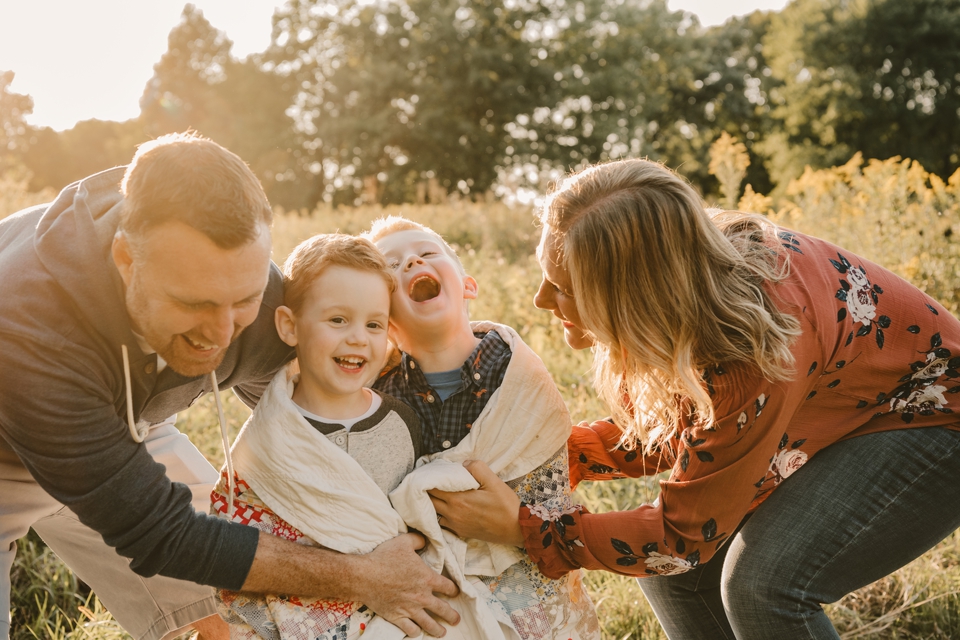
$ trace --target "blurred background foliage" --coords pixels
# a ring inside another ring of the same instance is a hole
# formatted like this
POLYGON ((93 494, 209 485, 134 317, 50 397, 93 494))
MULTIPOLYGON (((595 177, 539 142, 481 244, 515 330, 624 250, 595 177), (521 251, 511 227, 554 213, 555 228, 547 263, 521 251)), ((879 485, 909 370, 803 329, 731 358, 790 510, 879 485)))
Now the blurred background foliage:
POLYGON ((59 188, 80 177, 128 161, 137 143, 164 133, 192 128, 231 148, 252 165, 275 205, 309 211, 319 204, 441 203, 450 193, 476 200, 545 190, 555 177, 582 164, 623 157, 648 157, 681 169, 708 197, 720 194, 720 183, 709 171, 709 146, 724 132, 745 144, 750 162, 745 179, 755 191, 782 195, 785 185, 805 171, 843 164, 859 151, 867 158, 909 157, 946 180, 960 160, 960 0, 793 0, 781 12, 758 12, 704 29, 692 14, 669 10, 665 0, 288 0, 273 16, 272 44, 263 52, 237 60, 230 39, 189 3, 143 91, 140 117, 126 122, 85 121, 63 132, 29 126, 24 119, 32 110, 32 98, 9 90, 15 69, 0 74, 0 173, 16 168, 29 176, 29 189, 59 188))

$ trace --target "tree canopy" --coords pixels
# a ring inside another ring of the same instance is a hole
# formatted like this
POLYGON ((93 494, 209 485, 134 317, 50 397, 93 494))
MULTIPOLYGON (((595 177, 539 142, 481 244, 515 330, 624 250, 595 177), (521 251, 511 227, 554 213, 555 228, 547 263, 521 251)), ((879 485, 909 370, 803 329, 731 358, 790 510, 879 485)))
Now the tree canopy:
POLYGON ((782 12, 758 12, 704 29, 691 14, 670 10, 663 0, 289 0, 274 14, 271 46, 262 53, 238 60, 227 35, 210 24, 199 10, 188 4, 143 92, 140 118, 126 123, 85 122, 65 133, 27 126, 23 118, 33 108, 29 97, 9 92, 11 72, 0 75, 0 170, 20 163, 32 173, 34 187, 59 187, 87 173, 128 160, 136 143, 169 131, 195 129, 233 150, 250 163, 273 201, 287 208, 362 201, 403 202, 423 198, 426 181, 435 189, 479 198, 498 186, 546 188, 548 180, 584 164, 625 157, 650 157, 679 169, 707 195, 718 196, 721 186, 709 168, 709 147, 724 134, 742 141, 749 161, 745 181, 765 193, 800 175, 807 164, 816 169, 844 163, 858 151, 869 157, 909 156, 944 178, 956 170, 960 157, 960 0, 793 0, 782 12))

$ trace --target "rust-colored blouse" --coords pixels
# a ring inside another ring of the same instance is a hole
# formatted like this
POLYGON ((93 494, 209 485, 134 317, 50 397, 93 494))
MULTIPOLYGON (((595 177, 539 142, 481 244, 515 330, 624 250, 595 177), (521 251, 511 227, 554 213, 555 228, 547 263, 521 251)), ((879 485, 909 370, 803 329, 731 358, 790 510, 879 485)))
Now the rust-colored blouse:
POLYGON ((790 382, 769 382, 746 364, 723 364, 705 371, 704 380, 713 399, 717 421, 710 429, 681 421, 673 438, 655 455, 617 448, 621 431, 608 420, 574 428, 568 444, 572 482, 643 476, 671 470, 656 502, 628 511, 592 514, 582 507, 562 513, 524 504, 519 512, 527 552, 546 576, 556 577, 578 566, 640 576, 679 574, 709 560, 743 519, 783 481, 820 450, 839 440, 887 430, 936 426, 960 429, 954 409, 960 402, 960 322, 934 300, 888 270, 822 240, 781 229, 779 238, 791 262, 790 277, 769 289, 776 304, 802 321, 802 334, 792 346, 796 374, 790 382))

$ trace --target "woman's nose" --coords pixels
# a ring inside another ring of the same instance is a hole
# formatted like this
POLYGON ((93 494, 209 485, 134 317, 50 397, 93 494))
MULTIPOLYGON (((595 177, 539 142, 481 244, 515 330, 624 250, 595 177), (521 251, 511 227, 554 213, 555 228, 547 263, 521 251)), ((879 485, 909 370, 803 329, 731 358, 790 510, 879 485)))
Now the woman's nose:
POLYGON ((543 279, 534 297, 533 302, 535 307, 546 310, 552 310, 555 306, 553 298, 550 294, 552 288, 547 281, 543 279))

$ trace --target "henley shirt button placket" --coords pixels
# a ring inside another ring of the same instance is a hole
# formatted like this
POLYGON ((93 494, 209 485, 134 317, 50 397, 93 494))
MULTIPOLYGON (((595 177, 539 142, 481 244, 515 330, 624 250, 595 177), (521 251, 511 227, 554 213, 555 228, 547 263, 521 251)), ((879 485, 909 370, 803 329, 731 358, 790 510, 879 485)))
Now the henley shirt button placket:
POLYGON ((346 441, 346 437, 345 434, 340 434, 336 436, 335 441, 338 446, 343 447, 344 447, 346 441))

